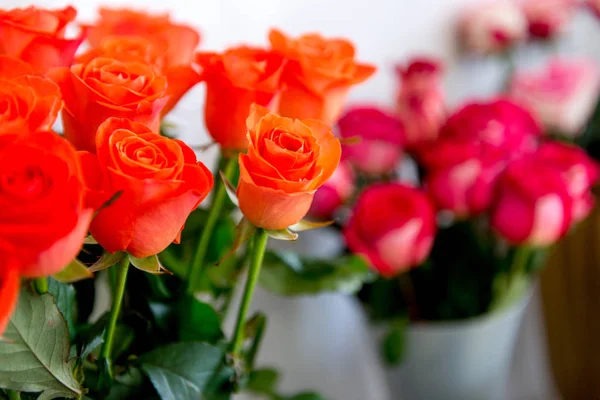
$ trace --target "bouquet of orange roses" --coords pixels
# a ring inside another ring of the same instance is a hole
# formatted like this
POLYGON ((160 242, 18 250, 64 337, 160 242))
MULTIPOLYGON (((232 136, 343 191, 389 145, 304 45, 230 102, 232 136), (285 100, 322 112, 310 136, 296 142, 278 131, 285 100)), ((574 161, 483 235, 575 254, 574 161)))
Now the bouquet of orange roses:
POLYGON ((169 15, 152 15, 126 10, 101 9, 97 23, 83 26, 79 34, 71 38, 64 33, 77 15, 73 7, 53 11, 33 7, 0 11, 0 398, 173 399, 226 399, 239 391, 250 390, 272 399, 319 399, 318 394, 278 395, 275 370, 255 368, 255 360, 267 321, 265 314, 247 315, 256 284, 266 273, 271 288, 295 287, 295 293, 338 289, 341 280, 365 281, 370 275, 365 264, 353 256, 334 268, 325 264, 318 275, 288 264, 283 256, 265 250, 268 239, 296 240, 298 232, 328 224, 304 221, 317 189, 334 174, 342 149, 329 124, 337 119, 350 86, 366 80, 376 69, 355 61, 352 43, 311 34, 294 39, 273 29, 269 48, 237 47, 221 53, 195 52, 201 38, 193 28, 170 21, 169 15), (163 118, 190 88, 201 82, 206 83, 205 121, 208 132, 221 149, 221 160, 214 174, 196 158, 195 150, 182 141, 160 133, 163 118), (235 286, 246 275, 242 298, 233 332, 225 333, 221 325, 235 286), (52 131, 60 112, 62 133, 52 131), (198 207, 212 193, 210 206, 198 207))

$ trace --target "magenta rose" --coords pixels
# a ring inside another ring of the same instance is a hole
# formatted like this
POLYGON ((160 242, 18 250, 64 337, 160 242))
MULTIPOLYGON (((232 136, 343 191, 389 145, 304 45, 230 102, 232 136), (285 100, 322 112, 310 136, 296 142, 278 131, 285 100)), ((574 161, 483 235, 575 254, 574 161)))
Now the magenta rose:
POLYGON ((335 211, 351 197, 355 188, 355 178, 354 173, 349 164, 345 162, 341 162, 333 174, 325 184, 319 188, 315 194, 311 207, 308 214, 319 219, 331 219, 334 215, 335 211))
POLYGON ((344 139, 355 138, 359 139, 358 143, 344 145, 342 149, 342 159, 347 160, 362 172, 375 175, 386 173, 394 169, 401 159, 403 153, 404 131, 402 123, 396 118, 384 111, 374 107, 356 107, 346 112, 338 122, 339 135, 344 139))
POLYGON ((423 263, 429 255, 437 228, 435 210, 432 203, 424 193, 417 189, 397 183, 391 184, 379 184, 369 187, 360 195, 351 217, 344 229, 344 234, 347 245, 353 252, 364 255, 375 270, 384 277, 391 277, 423 263))

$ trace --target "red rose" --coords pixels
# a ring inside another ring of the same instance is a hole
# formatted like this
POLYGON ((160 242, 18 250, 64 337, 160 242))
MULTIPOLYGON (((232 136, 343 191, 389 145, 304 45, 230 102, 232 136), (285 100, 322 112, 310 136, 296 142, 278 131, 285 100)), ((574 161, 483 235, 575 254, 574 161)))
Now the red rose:
POLYGON ((434 208, 427 196, 417 189, 396 183, 397 184, 380 184, 369 187, 360 196, 354 209, 353 214, 344 230, 344 235, 348 246, 353 252, 365 255, 373 267, 382 275, 386 277, 391 277, 423 262, 427 257, 431 249, 436 231, 436 218, 434 208))
POLYGON ((407 148, 414 147, 423 142, 428 142, 436 139, 440 128, 446 119, 446 105, 441 81, 443 70, 441 62, 432 59, 421 58, 412 60, 405 66, 397 66, 396 70, 400 81, 400 89, 397 96, 396 106, 397 114, 404 124, 407 148))
MULTIPOLYGON (((0 262, 2 262, 0 269, 0 339, 2 338, 2 334, 6 328, 17 302, 20 284, 20 278, 16 266, 7 259, 0 257, 0 262)), ((0 252, 5 252, 5 249, 0 248, 0 252)))
POLYGON ((98 129, 96 137, 97 156, 86 152, 79 152, 89 185, 92 190, 91 201, 101 204, 118 192, 123 192, 112 204, 100 210, 92 222, 90 230, 94 238, 109 252, 126 251, 139 258, 157 254, 173 242, 177 242, 181 231, 188 216, 209 193, 213 185, 213 179, 209 170, 197 160, 193 150, 179 140, 172 140, 154 133, 148 126, 125 119, 109 118, 98 129))
POLYGON ((528 23, 529 34, 533 37, 543 39, 550 39, 566 30, 566 26, 572 19, 576 10, 577 2, 573 0, 525 0, 521 6, 528 23))
POLYGON ((343 146, 342 157, 362 171, 369 174, 381 174, 393 170, 399 162, 402 156, 402 148, 404 141, 404 131, 402 123, 398 119, 383 111, 373 107, 356 107, 345 113, 338 123, 338 129, 342 138, 351 138, 358 137, 362 140, 358 143, 343 146))
POLYGON ((73 39, 67 39, 65 33, 67 26, 75 19, 77 12, 73 7, 67 7, 61 10, 49 10, 31 6, 23 9, 19 8, 8 10, 0 10, 0 53, 18 58, 31 64, 37 73, 42 74, 55 67, 67 67, 71 65, 75 53, 85 36, 83 32, 73 39))
POLYGON ((351 197, 355 189, 354 184, 355 177, 351 167, 348 163, 341 162, 331 177, 316 192, 308 215, 321 219, 329 219, 333 217, 335 210, 351 197))
POLYGON ((31 277, 40 277, 57 273, 76 256, 81 247, 92 217, 92 209, 84 207, 84 192, 83 179, 74 148, 66 140, 52 132, 39 132, 33 135, 25 135, 21 133, 0 135, 0 247, 16 262, 20 276, 31 277))
POLYGON ((498 183, 498 190, 491 212, 491 225, 495 231, 513 245, 525 245, 537 247, 544 247, 553 244, 566 234, 573 221, 573 199, 569 192, 569 188, 560 169, 541 161, 534 156, 528 157, 512 162, 503 173, 498 183))

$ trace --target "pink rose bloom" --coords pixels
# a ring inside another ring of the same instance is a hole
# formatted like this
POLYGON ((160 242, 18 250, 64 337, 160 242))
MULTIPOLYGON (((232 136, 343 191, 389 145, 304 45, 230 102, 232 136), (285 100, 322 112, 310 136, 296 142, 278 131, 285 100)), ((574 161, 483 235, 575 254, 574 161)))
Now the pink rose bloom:
POLYGON ((573 221, 573 200, 569 193, 567 185, 559 169, 535 159, 535 155, 512 162, 505 170, 498 183, 498 189, 494 205, 491 212, 491 222, 492 228, 512 245, 525 245, 535 247, 545 247, 553 244, 566 234, 573 221))
POLYGON ((426 195, 418 189, 396 183, 391 184, 378 184, 368 187, 360 196, 354 209, 353 214, 344 229, 344 235, 347 245, 353 252, 364 255, 375 270, 384 277, 392 277, 400 273, 423 263, 429 254, 437 231, 435 209, 426 195))
POLYGON ((559 142, 548 142, 541 145, 534 157, 538 160, 560 170, 567 185, 567 189, 569 194, 573 200, 573 205, 572 214, 574 222, 578 222, 586 218, 591 211, 594 205, 594 197, 591 191, 593 185, 598 181, 599 175, 599 164, 589 157, 584 150, 576 146, 566 144, 559 142))
POLYGON ((529 34, 533 37, 543 39, 549 39, 565 31, 568 24, 572 19, 576 10, 577 3, 573 0, 523 0, 522 5, 522 9, 527 19, 529 28, 529 34))
POLYGON ((362 172, 367 174, 378 175, 391 171, 396 168, 403 154, 404 132, 402 123, 389 113, 374 107, 356 107, 346 112, 338 122, 339 135, 344 139, 357 138, 361 140, 357 143, 344 145, 342 149, 342 159, 347 160, 362 172))
POLYGON ((446 116, 445 98, 442 86, 442 78, 443 68, 441 62, 433 59, 423 58, 418 58, 410 61, 406 66, 400 65, 395 68, 400 81, 400 87, 397 97, 396 107, 398 117, 402 120, 405 130, 406 144, 407 148, 413 148, 421 143, 436 140, 441 125, 445 122, 446 116))
POLYGON ((527 34, 527 21, 522 11, 516 3, 508 0, 502 0, 475 5, 476 6, 467 10, 463 15, 459 23, 459 33, 466 48, 479 53, 491 53, 503 51, 510 47, 516 42, 523 40, 527 34))
POLYGON ((548 128, 568 137, 575 137, 580 134, 595 106, 600 92, 600 74, 597 66, 594 62, 582 59, 571 60, 555 58, 540 70, 529 71, 517 73, 513 79, 510 92, 512 97, 531 108, 548 128))
POLYGON ((319 188, 315 194, 309 213, 310 215, 319 219, 331 219, 335 211, 351 197, 355 188, 355 177, 351 167, 347 162, 341 162, 338 166, 334 173, 324 185, 319 188))

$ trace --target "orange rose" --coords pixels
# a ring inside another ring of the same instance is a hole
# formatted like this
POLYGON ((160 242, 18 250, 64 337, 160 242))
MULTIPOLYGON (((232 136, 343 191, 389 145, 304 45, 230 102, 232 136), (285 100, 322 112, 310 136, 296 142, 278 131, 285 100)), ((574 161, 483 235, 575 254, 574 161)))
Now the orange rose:
POLYGON ((18 59, 0 54, 0 104, 4 105, 0 110, 0 133, 48 131, 52 128, 62 104, 59 87, 49 79, 34 76, 33 68, 28 64, 18 59))
POLYGON ((341 39, 326 39, 317 34, 308 34, 296 39, 289 38, 277 30, 271 30, 269 37, 273 50, 282 54, 289 60, 283 74, 285 89, 282 93, 279 104, 279 114, 294 118, 313 118, 332 123, 338 119, 350 86, 363 82, 375 72, 376 68, 370 65, 357 63, 354 59, 355 50, 351 42, 341 39))
POLYGON ((54 67, 71 65, 75 53, 85 37, 84 31, 72 39, 65 39, 65 32, 67 25, 75 19, 77 12, 72 6, 61 10, 51 10, 41 9, 32 6, 24 9, 17 8, 10 10, 0 10, 0 53, 5 54, 19 58, 31 64, 37 73, 42 74, 54 67))
POLYGON ((0 244, 2 250, 1 258, 7 257, 16 261, 20 276, 39 277, 53 274, 59 271, 75 257, 81 248, 83 240, 87 233, 93 210, 84 207, 84 189, 81 171, 74 148, 66 140, 52 132, 40 132, 33 135, 25 135, 18 133, 0 135, 0 244))
POLYGON ((85 64, 98 57, 112 58, 121 61, 137 61, 153 65, 160 70, 162 74, 166 77, 168 83, 167 88, 168 101, 160 114, 164 116, 174 107, 185 93, 201 80, 200 75, 191 64, 181 65, 173 65, 167 64, 167 49, 159 43, 154 43, 146 38, 135 36, 113 36, 103 39, 98 47, 92 49, 78 57, 77 61, 85 64))
POLYGON ((239 155, 240 177, 237 192, 240 208, 245 217, 256 226, 266 229, 278 230, 286 228, 300 221, 307 214, 316 191, 334 172, 340 160, 341 148, 338 139, 333 135, 329 126, 317 120, 297 120, 281 117, 258 105, 252 105, 247 122, 248 130, 247 136, 249 143, 248 153, 239 155))
POLYGON ((76 64, 70 68, 61 68, 50 71, 49 75, 60 87, 65 105, 62 115, 65 136, 79 149, 95 152, 95 138, 98 126, 110 117, 126 118, 148 125, 153 131, 158 132, 160 123, 160 113, 166 102, 166 79, 153 66, 137 62, 124 62, 107 58, 95 58, 87 64, 76 64))
POLYGON ((197 62, 203 69, 203 78, 207 84, 207 94, 205 106, 205 122, 210 135, 225 149, 243 150, 247 148, 248 144, 246 137, 246 122, 251 104, 255 103, 264 106, 274 103, 274 99, 280 88, 280 78, 283 67, 283 58, 279 55, 258 48, 238 47, 226 51, 222 54, 210 53, 198 53, 197 62))
MULTIPOLYGON (((16 305, 18 297, 20 282, 17 268, 12 264, 6 264, 7 260, 0 258, 1 263, 0 270, 0 339, 8 324, 11 315, 16 305)), ((1 248, 0 251, 4 251, 1 248)))
POLYGON ((97 155, 85 152, 79 152, 93 194, 92 199, 96 205, 104 202, 116 193, 123 192, 113 203, 99 211, 90 228, 93 237, 109 252, 126 251, 137 257, 145 257, 156 254, 165 249, 172 242, 178 242, 180 233, 188 216, 209 193, 213 185, 213 179, 210 172, 202 163, 197 161, 194 152, 182 142, 158 135, 145 125, 124 119, 110 118, 100 126, 96 137, 97 155))

